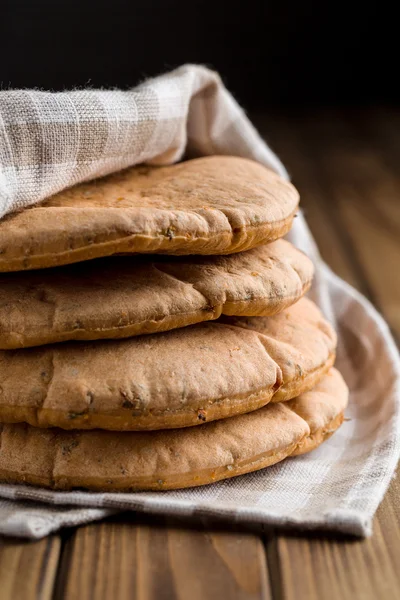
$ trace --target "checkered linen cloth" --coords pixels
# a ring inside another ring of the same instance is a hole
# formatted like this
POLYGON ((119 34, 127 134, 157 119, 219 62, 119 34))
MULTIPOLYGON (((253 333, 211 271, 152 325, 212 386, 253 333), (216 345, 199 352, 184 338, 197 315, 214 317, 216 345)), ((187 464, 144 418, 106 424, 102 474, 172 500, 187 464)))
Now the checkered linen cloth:
MULTIPOLYGON (((310 454, 285 461, 261 471, 199 488, 155 493, 123 493, 55 492, 19 485, 0 484, 0 534, 38 538, 60 528, 99 519, 120 510, 130 509, 147 513, 226 518, 230 521, 337 531, 363 536, 371 533, 373 516, 394 473, 400 450, 400 360, 386 323, 365 298, 333 274, 322 261, 301 214, 288 237, 310 256, 316 265, 316 278, 311 295, 339 331, 338 365, 352 392, 346 422, 332 438, 310 454)), ((260 137, 215 73, 203 67, 187 65, 165 75, 145 82, 131 91, 81 91, 57 93, 34 91, 0 91, 0 215, 32 204, 66 187, 137 163, 166 164, 179 160, 184 155, 227 154, 251 157, 287 177, 284 167, 260 137)))

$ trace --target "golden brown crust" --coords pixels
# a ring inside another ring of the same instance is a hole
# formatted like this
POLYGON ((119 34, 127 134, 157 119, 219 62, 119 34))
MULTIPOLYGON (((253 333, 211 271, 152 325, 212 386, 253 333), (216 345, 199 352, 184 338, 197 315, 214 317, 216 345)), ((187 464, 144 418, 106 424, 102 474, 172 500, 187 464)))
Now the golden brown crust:
POLYGON ((270 405, 253 412, 194 428, 154 432, 121 433, 96 430, 67 432, 55 429, 45 430, 33 428, 28 425, 4 425, 1 436, 0 479, 8 482, 27 483, 57 489, 70 489, 78 487, 101 491, 130 491, 138 489, 163 490, 202 485, 260 469, 277 462, 290 455, 301 454, 316 447, 341 424, 348 397, 348 390, 339 373, 333 369, 313 390, 291 402, 270 405))
POLYGON ((40 205, 6 217, 0 223, 0 271, 14 271, 57 266, 120 253, 209 254, 228 254, 249 249, 284 236, 289 230, 298 205, 298 194, 293 186, 262 165, 243 158, 222 156, 212 156, 193 160, 167 167, 136 167, 90 183, 78 185, 55 196, 40 205))
POLYGON ((71 340, 90 340, 128 337, 183 327, 199 322, 216 319, 223 313, 230 315, 274 315, 298 300, 310 287, 313 274, 312 261, 286 241, 280 240, 268 245, 230 256, 181 258, 125 257, 102 259, 59 268, 20 273, 0 274, 0 349, 11 349, 35 346, 71 340))
POLYGON ((67 429, 82 429, 101 428, 113 430, 134 430, 185 427, 250 411, 266 404, 278 393, 281 400, 287 400, 314 386, 334 360, 336 336, 315 305, 306 298, 274 317, 226 318, 229 323, 217 321, 159 334, 116 341, 70 343, 11 351, 0 351, 0 420, 4 422, 26 422, 39 427, 55 426, 67 429))
POLYGON ((289 400, 306 392, 312 389, 333 366, 335 362, 336 356, 335 352, 332 352, 328 357, 325 363, 315 369, 305 373, 302 373, 302 376, 285 382, 285 377, 283 380, 283 385, 276 392, 270 402, 280 402, 289 400))
POLYGON ((297 455, 302 454, 311 450, 317 446, 330 436, 342 423, 348 400, 348 389, 343 379, 340 374, 336 369, 332 368, 323 378, 316 387, 289 401, 287 405, 308 423, 310 429, 310 433, 298 446, 293 455, 297 455), (318 394, 314 393, 314 390, 318 390, 318 394))
POLYGON ((315 431, 301 441, 296 448, 291 454, 293 456, 297 456, 302 455, 311 451, 320 445, 326 440, 333 435, 333 434, 340 426, 343 422, 344 418, 344 413, 340 413, 333 419, 329 422, 322 428, 315 431))

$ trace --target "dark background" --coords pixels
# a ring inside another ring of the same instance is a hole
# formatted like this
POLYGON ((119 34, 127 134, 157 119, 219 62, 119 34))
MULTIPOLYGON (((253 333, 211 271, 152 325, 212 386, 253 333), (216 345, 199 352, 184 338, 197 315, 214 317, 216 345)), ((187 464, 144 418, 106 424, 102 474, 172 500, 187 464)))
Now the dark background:
POLYGON ((0 79, 4 90, 10 87, 35 87, 58 90, 80 86, 128 88, 148 75, 153 75, 187 62, 203 63, 218 70, 229 88, 246 108, 259 110, 269 106, 287 106, 397 104, 400 98, 398 80, 399 39, 397 18, 386 3, 288 1, 230 1, 125 0, 95 1, 63 0, 0 0, 2 23, 0 42, 0 79))

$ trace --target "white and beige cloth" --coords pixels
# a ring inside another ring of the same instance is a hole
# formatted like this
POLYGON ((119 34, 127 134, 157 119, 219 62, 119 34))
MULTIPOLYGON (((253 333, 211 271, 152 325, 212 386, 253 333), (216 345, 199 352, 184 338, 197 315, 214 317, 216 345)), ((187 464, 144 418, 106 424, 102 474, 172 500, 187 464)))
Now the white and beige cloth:
MULTIPOLYGON (((305 221, 300 214, 290 235, 290 240, 307 253, 315 263, 316 275, 312 295, 339 332, 338 366, 351 390, 347 420, 334 436, 311 454, 285 461, 267 469, 204 487, 166 492, 118 493, 56 492, 20 485, 0 484, 0 534, 37 538, 63 527, 99 519, 120 510, 198 517, 218 517, 244 523, 337 531, 363 536, 371 533, 373 516, 394 474, 400 451, 400 359, 387 325, 367 300, 331 272, 321 260, 305 221)), ((143 83, 131 91, 77 91, 57 93, 23 90, 0 92, 0 216, 35 203, 66 187, 137 163, 168 164, 187 156, 222 154, 245 156, 261 162, 287 178, 287 173, 279 160, 260 137, 241 109, 223 85, 217 74, 201 66, 187 65, 167 74, 143 83)))

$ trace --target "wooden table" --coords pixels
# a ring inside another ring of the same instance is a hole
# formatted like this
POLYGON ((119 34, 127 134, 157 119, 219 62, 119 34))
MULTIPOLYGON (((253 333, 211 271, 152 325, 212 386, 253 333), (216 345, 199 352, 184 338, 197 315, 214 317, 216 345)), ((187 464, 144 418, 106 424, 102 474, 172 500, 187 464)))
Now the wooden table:
MULTIPOLYGON (((361 541, 351 539, 314 535, 305 537, 283 533, 222 529, 216 526, 196 527, 161 518, 144 518, 127 514, 110 520, 62 532, 37 542, 2 540, 0 547, 0 598, 13 600, 62 598, 71 599, 189 599, 297 599, 388 599, 400 597, 400 485, 395 479, 377 514, 372 538, 361 541)), ((385 316, 398 340, 400 336, 400 111, 368 111, 340 114, 336 112, 305 116, 275 117, 255 116, 256 123, 286 164, 302 195, 302 205, 323 256, 336 272, 368 296, 385 316)))

